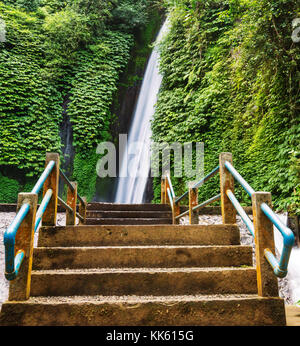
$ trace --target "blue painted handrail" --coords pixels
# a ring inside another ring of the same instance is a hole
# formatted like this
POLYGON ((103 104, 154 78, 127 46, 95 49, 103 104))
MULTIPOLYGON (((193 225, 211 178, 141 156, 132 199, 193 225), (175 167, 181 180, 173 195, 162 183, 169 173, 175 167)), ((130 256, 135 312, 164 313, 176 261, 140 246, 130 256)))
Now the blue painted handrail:
POLYGON ((24 250, 23 253, 23 257, 20 253, 15 258, 15 238, 19 227, 27 215, 30 209, 30 205, 27 203, 23 204, 12 223, 7 229, 4 234, 5 256, 5 276, 7 280, 11 280, 15 279, 18 274, 18 272, 24 257, 24 250))
POLYGON ((283 237, 283 248, 279 263, 273 254, 270 249, 265 249, 265 256, 272 267, 275 275, 281 278, 285 277, 287 274, 288 263, 293 245, 294 245, 295 239, 293 232, 286 226, 285 226, 274 212, 266 203, 262 203, 261 208, 264 213, 268 218, 275 226, 279 230, 283 237))
POLYGON ((166 177, 167 178, 170 190, 171 198, 173 202, 173 198, 175 198, 175 194, 172 184, 169 174, 167 172, 166 177))
MULTIPOLYGON (((280 232, 282 234, 284 243, 282 252, 279 262, 273 254, 270 249, 265 249, 264 254, 267 260, 273 269, 274 273, 277 277, 284 278, 287 274, 287 269, 291 251, 295 241, 295 237, 292 231, 288 227, 283 224, 276 214, 266 203, 262 203, 260 207, 264 213, 272 223, 280 232)), ((251 233, 255 238, 254 226, 252 222, 245 212, 232 192, 233 191, 227 190, 226 193, 228 197, 251 233)), ((255 191, 235 169, 232 164, 225 160, 225 166, 228 170, 233 176, 241 185, 251 197, 255 191)))
POLYGON ((214 169, 202 179, 197 183, 193 186, 193 189, 195 189, 207 181, 217 173, 219 172, 219 166, 218 166, 214 169))
POLYGON ((169 188, 168 187, 167 192, 169 199, 171 207, 173 208, 173 201, 172 194, 169 188))
MULTIPOLYGON (((164 178, 168 180, 169 187, 167 190, 167 194, 172 208, 173 210, 174 205, 174 201, 172 200, 176 198, 176 197, 172 184, 170 177, 168 172, 164 174, 164 178)), ((217 173, 219 172, 219 166, 218 166, 214 169, 202 179, 191 188, 195 189, 207 181, 217 173)), ((213 202, 220 199, 220 194, 198 205, 193 208, 193 212, 200 208, 212 203, 213 202)), ((190 193, 187 190, 184 194, 175 200, 175 205, 186 196, 190 193)), ((188 214, 189 210, 177 216, 176 215, 175 219, 178 219, 188 214)))
MULTIPOLYGON (((16 235, 20 226, 26 217, 30 209, 30 205, 28 203, 24 203, 20 208, 16 216, 11 224, 7 229, 4 234, 5 258, 5 276, 7 280, 14 280, 17 276, 19 272, 20 267, 24 258, 25 254, 24 250, 19 250, 15 256, 15 243, 16 235)), ((32 190, 31 193, 35 194, 39 193, 42 187, 52 170, 55 165, 55 161, 50 161, 36 184, 32 190)), ((40 207, 37 214, 37 222, 39 222, 35 224, 35 232, 38 227, 40 221, 38 221, 42 216, 51 198, 52 194, 52 190, 48 190, 44 197, 40 207)))
POLYGON ((52 189, 48 189, 44 197, 38 210, 36 214, 36 220, 35 224, 34 233, 37 230, 42 219, 44 213, 50 201, 53 194, 53 193, 52 189))
POLYGON ((251 198, 252 195, 255 191, 244 179, 228 161, 225 161, 225 166, 228 170, 233 176, 241 185, 251 198))
MULTIPOLYGON (((73 192, 74 192, 74 188, 73 186, 67 177, 60 168, 59 171, 60 176, 63 178, 63 179, 67 185, 71 190, 73 192)), ((77 197, 81 204, 83 205, 87 204, 86 203, 83 199, 78 193, 77 191, 77 197)), ((63 206, 65 206, 64 203, 63 206)))
POLYGON ((39 194, 40 191, 43 186, 43 185, 51 172, 55 165, 55 161, 50 161, 45 169, 43 173, 32 190, 31 193, 34 193, 39 194))
POLYGON ((242 207, 239 202, 234 195, 231 190, 227 190, 226 193, 228 197, 231 201, 233 205, 237 211, 243 221, 254 238, 255 236, 254 225, 242 207))
MULTIPOLYGON (((196 211, 216 201, 220 200, 221 196, 221 194, 219 194, 209 199, 204 202, 203 202, 192 208, 192 211, 196 211)), ((175 219, 180 219, 180 218, 185 216, 189 214, 189 209, 187 210, 181 214, 176 216, 175 219)))
MULTIPOLYGON (((202 179, 191 188, 195 189, 207 181, 217 173, 219 172, 219 166, 218 166, 214 169, 202 179)), ((188 196, 188 191, 185 192, 185 193, 176 199, 175 203, 177 203, 183 199, 184 197, 188 196)))
POLYGON ((221 196, 221 194, 219 194, 209 199, 204 202, 203 202, 192 208, 192 211, 196 211, 216 201, 220 200, 221 196))

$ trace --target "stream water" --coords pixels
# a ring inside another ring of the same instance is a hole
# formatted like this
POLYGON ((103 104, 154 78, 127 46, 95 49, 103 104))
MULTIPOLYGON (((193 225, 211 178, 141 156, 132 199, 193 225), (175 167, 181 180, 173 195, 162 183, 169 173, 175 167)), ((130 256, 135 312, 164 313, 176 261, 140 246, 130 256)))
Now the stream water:
MULTIPOLYGON (((162 77, 159 72, 159 51, 155 46, 148 62, 134 114, 127 141, 127 145, 124 149, 122 155, 122 160, 120 164, 120 172, 117 184, 117 189, 114 203, 138 204, 143 203, 145 191, 150 171, 150 160, 151 130, 151 120, 154 114, 157 97, 162 81, 162 77), (133 155, 132 159, 129 158, 133 155)), ((165 21, 156 39, 156 44, 160 41, 167 30, 168 26, 167 21, 165 21)))
MULTIPOLYGON (((300 302, 300 248, 294 247, 291 252, 288 268, 288 272, 287 277, 291 301, 295 304, 300 302)), ((283 247, 283 237, 274 225, 274 238, 276 250, 281 254, 283 247)), ((286 226, 287 224, 287 214, 283 215, 277 215, 286 226)))

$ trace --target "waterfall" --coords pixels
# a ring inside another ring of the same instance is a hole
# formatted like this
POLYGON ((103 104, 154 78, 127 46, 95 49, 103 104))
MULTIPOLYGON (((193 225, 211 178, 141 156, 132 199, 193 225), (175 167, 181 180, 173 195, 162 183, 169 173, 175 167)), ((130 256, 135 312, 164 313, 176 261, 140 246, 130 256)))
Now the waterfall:
POLYGON ((294 304, 298 303, 298 306, 300 306, 299 301, 300 303, 300 271, 299 267, 300 259, 300 248, 293 248, 292 252, 291 253, 288 271, 288 276, 287 274, 289 285, 289 290, 290 288, 293 304, 294 304))
MULTIPOLYGON (((63 109, 63 120, 60 126, 60 136, 62 145, 61 149, 63 157, 63 161, 61 163, 61 169, 63 170, 67 177, 70 177, 72 173, 73 162, 74 160, 75 150, 73 146, 73 131, 71 121, 69 116, 67 112, 67 108, 70 101, 68 96, 62 105, 63 109)), ((59 195, 62 196, 64 189, 64 183, 61 181, 59 185, 59 195)))
MULTIPOLYGON (((118 180, 115 203, 139 204, 143 202, 144 194, 150 171, 150 159, 151 129, 151 120, 154 114, 157 97, 162 81, 162 77, 159 72, 159 55, 157 47, 154 48, 148 62, 138 100, 133 116, 131 127, 129 132, 127 145, 124 150, 120 164, 120 172, 118 180), (130 155, 134 155, 131 160, 130 155), (130 167, 130 173, 128 170, 130 167)), ((160 41, 167 29, 167 21, 165 21, 156 39, 156 44, 160 41)))
MULTIPOLYGON (((288 279, 288 286, 293 304, 296 304, 300 299, 300 264, 299 266, 300 260, 300 248, 293 247, 290 257, 288 268, 287 281, 288 279)), ((275 246, 278 252, 281 253, 283 246, 283 237, 274 225, 274 236, 275 246)), ((276 214, 286 226, 287 224, 287 213, 284 215, 276 214)))

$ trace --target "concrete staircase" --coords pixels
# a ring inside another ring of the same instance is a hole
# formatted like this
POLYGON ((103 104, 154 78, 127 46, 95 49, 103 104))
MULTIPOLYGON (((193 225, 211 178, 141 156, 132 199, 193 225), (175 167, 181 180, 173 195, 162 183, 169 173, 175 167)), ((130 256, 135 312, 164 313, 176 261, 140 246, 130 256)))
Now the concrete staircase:
POLYGON ((170 207, 167 205, 145 204, 136 205, 132 204, 121 204, 99 203, 89 203, 87 210, 87 220, 86 224, 91 225, 137 225, 160 224, 172 224, 172 213, 170 207))
POLYGON ((38 247, 34 249, 33 268, 31 280, 31 298, 26 301, 8 301, 3 304, 0 319, 0 325, 36 325, 67 326, 84 325, 100 326, 189 325, 217 326, 248 325, 285 325, 284 301, 277 297, 262 298, 257 295, 256 271, 252 263, 252 247, 240 245, 239 228, 235 225, 214 225, 210 226, 192 225, 170 225, 170 210, 168 206, 156 205, 146 205, 134 206, 98 204, 89 204, 88 219, 91 225, 58 227, 44 227, 40 230, 38 247))

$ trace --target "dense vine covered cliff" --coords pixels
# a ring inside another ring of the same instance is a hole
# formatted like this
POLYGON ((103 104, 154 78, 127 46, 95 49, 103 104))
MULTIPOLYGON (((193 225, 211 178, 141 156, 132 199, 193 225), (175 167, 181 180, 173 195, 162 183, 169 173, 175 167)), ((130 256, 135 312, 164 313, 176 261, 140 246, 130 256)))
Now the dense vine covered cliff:
MULTIPOLYGON (((166 1, 166 6, 170 14, 170 31, 161 46, 161 68, 164 78, 155 116, 152 126, 154 140, 158 142, 204 142, 205 150, 205 172, 209 172, 218 165, 218 154, 223 151, 232 152, 235 166, 252 186, 256 190, 272 192, 274 204, 277 208, 285 209, 289 206, 300 213, 300 105, 299 101, 300 53, 300 44, 292 40, 293 20, 300 16, 299 2, 292 0, 224 0, 183 0, 181 1, 166 1)), ((217 178, 202 186, 199 191, 201 200, 205 200, 218 193, 219 186, 217 178)), ((186 189, 185 179, 174 179, 176 192, 180 193, 186 189)), ((160 199, 160 179, 154 179, 156 201, 160 199)), ((238 195, 245 203, 249 203, 246 194, 238 189, 238 195)))
POLYGON ((150 50, 149 46, 161 23, 160 7, 153 0, 113 0, 109 1, 99 0, 6 0, 0 2, 0 18, 5 30, 5 38, 0 43, 0 202, 15 202, 19 191, 28 191, 44 167, 45 151, 61 152, 62 144, 60 133, 62 122, 68 119, 72 125, 73 148, 74 154, 70 178, 78 181, 80 193, 91 199, 94 193, 97 176, 95 167, 97 158, 96 151, 97 144, 103 141, 114 140, 114 128, 118 126, 118 119, 114 111, 119 89, 119 82, 121 78, 126 81, 128 87, 139 81, 135 76, 138 67, 143 70, 146 60, 150 50), (137 67, 130 70, 124 78, 123 73, 128 70, 128 63, 137 67))
MULTIPOLYGON (((0 39, 0 202, 15 202, 19 191, 28 191, 44 167, 45 151, 61 152, 65 144, 62 134, 62 124, 71 124, 72 159, 68 161, 70 178, 79 182, 79 192, 90 200, 95 194, 97 181, 96 164, 98 157, 96 151, 97 144, 108 140, 115 141, 119 131, 124 132, 130 120, 125 105, 133 107, 141 77, 151 49, 150 45, 161 23, 163 10, 169 13, 170 30, 160 46, 161 59, 160 68, 163 75, 163 82, 152 125, 153 139, 157 142, 205 142, 205 173, 218 165, 218 152, 229 151, 233 153, 235 166, 255 190, 264 190, 272 192, 274 204, 279 209, 291 208, 300 213, 300 148, 299 103, 300 43, 292 39, 293 23, 300 15, 299 2, 292 0, 136 0, 16 0, 1 0, 0 5, 0 23, 5 39, 0 39), (135 92, 128 92, 133 86, 135 92)), ((201 187, 199 199, 204 200, 219 192, 218 177, 201 187)), ((160 179, 154 178, 154 201, 160 200, 160 179)), ((186 179, 174 179, 177 194, 185 190, 186 179)), ((249 205, 249 199, 242 189, 237 189, 237 196, 249 205)))

